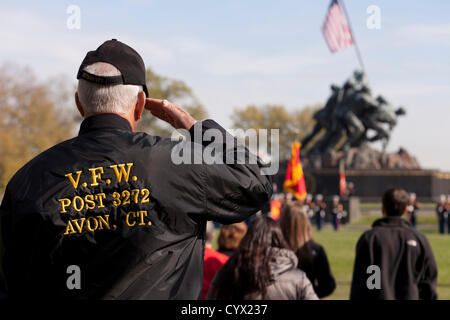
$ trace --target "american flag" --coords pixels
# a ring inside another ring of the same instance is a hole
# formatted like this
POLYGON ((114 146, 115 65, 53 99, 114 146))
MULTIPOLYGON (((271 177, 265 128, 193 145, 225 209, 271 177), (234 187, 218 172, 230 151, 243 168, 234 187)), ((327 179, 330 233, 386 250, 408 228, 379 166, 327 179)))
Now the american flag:
POLYGON ((332 53, 352 45, 353 43, 353 37, 342 7, 337 0, 332 0, 330 5, 328 11, 325 21, 322 28, 322 32, 329 48, 332 53))

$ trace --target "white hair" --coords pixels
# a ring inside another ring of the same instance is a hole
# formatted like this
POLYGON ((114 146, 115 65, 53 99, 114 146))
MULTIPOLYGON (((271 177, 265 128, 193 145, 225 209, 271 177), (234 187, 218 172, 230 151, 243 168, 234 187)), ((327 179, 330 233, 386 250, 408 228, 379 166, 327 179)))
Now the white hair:
MULTIPOLYGON (((113 85, 102 85, 90 82, 83 79, 79 79, 77 92, 79 99, 84 111, 86 114, 99 113, 114 113, 127 114, 136 102, 139 93, 143 90, 143 86, 133 85, 125 85, 121 84, 113 85)), ((100 76, 117 76, 122 74, 117 68, 110 64, 102 62, 98 62, 87 66, 83 69, 92 74, 100 76)))

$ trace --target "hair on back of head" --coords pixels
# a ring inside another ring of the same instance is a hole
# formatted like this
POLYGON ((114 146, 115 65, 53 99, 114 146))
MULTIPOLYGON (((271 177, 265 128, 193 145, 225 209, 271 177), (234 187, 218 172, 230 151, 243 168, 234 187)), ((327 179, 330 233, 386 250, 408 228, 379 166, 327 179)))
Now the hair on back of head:
POLYGON ((387 216, 402 216, 404 213, 409 201, 409 197, 408 193, 404 190, 399 188, 392 188, 385 191, 382 198, 382 203, 384 211, 387 216))
MULTIPOLYGON (((112 85, 103 85, 90 82, 83 79, 79 79, 77 91, 80 102, 86 115, 90 115, 98 113, 112 113, 127 114, 136 102, 139 94, 143 90, 143 86, 118 84, 112 85)), ((121 75, 121 72, 114 66, 108 63, 98 62, 87 66, 83 69, 92 74, 100 76, 116 76, 121 75)))
POLYGON ((303 206, 298 204, 286 204, 282 210, 280 218, 280 226, 283 232, 284 236, 290 247, 295 253, 306 243, 311 240, 313 240, 311 224, 310 223, 309 218, 303 206))
POLYGON ((241 222, 228 225, 223 225, 220 230, 220 233, 218 239, 218 244, 219 250, 225 250, 227 251, 236 249, 245 235, 247 231, 247 226, 244 222, 241 222))

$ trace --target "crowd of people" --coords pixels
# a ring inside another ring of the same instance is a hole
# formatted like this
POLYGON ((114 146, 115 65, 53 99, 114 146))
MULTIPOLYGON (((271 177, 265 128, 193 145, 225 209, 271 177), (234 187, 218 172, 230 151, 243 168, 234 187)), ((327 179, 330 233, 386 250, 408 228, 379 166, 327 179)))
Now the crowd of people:
MULTIPOLYGON (((313 195, 308 193, 304 200, 296 200, 291 194, 277 193, 272 197, 281 203, 281 207, 288 202, 294 201, 303 206, 307 213, 311 225, 316 227, 317 231, 321 231, 325 223, 328 221, 337 232, 349 214, 341 200, 348 199, 348 197, 341 197, 337 195, 333 195, 327 203, 323 194, 319 194, 313 195)), ((443 234, 447 231, 450 234, 450 221, 449 217, 450 209, 450 196, 441 195, 436 207, 436 212, 438 220, 438 227, 439 233, 443 234)), ((418 215, 420 208, 420 203, 417 199, 416 193, 410 193, 407 208, 407 212, 404 218, 410 222, 412 227, 417 228, 418 222, 418 215)), ((273 212, 266 211, 273 216, 273 212)), ((278 220, 278 215, 274 220, 278 220)))
MULTIPOLYGON (((203 299, 287 299, 294 300, 323 298, 333 293, 337 286, 324 248, 314 240, 308 211, 312 208, 308 204, 312 197, 308 197, 304 203, 291 200, 284 202, 278 222, 261 213, 251 221, 247 229, 245 223, 223 226, 220 230, 217 252, 211 247, 215 229, 211 222, 207 229, 207 241, 204 265, 203 299)), ((371 229, 361 236, 357 245, 351 292, 351 299, 436 299, 437 268, 433 253, 427 239, 417 231, 409 221, 411 206, 414 200, 402 189, 391 189, 386 191, 382 198, 383 218, 376 221, 371 229), (371 290, 367 285, 367 268, 374 265, 381 268, 380 283, 382 290, 371 290)), ((339 198, 334 197, 332 207, 336 209, 339 205, 339 198)), ((315 197, 319 208, 326 209, 321 203, 323 199, 315 197)))
MULTIPOLYGON (((281 202, 281 207, 292 201, 296 201, 299 205, 303 206, 309 220, 310 224, 316 227, 318 231, 322 230, 325 223, 330 221, 335 231, 339 231, 344 219, 348 217, 348 212, 345 208, 341 197, 337 195, 332 196, 331 200, 328 205, 325 198, 322 194, 311 195, 313 194, 307 194, 304 200, 298 200, 293 198, 291 194, 278 193, 273 198, 281 202)), ((273 218, 273 212, 270 212, 273 218)), ((278 220, 276 216, 275 220, 278 220)))

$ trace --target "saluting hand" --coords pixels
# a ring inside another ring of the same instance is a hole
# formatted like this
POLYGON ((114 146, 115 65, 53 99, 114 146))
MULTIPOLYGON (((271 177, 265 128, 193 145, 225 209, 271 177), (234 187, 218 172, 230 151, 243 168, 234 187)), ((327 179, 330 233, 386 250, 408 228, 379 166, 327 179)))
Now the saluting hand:
POLYGON ((195 124, 196 120, 186 111, 181 107, 177 105, 166 100, 147 98, 145 105, 145 109, 149 110, 154 116, 170 124, 176 129, 184 129, 188 130, 195 124))

